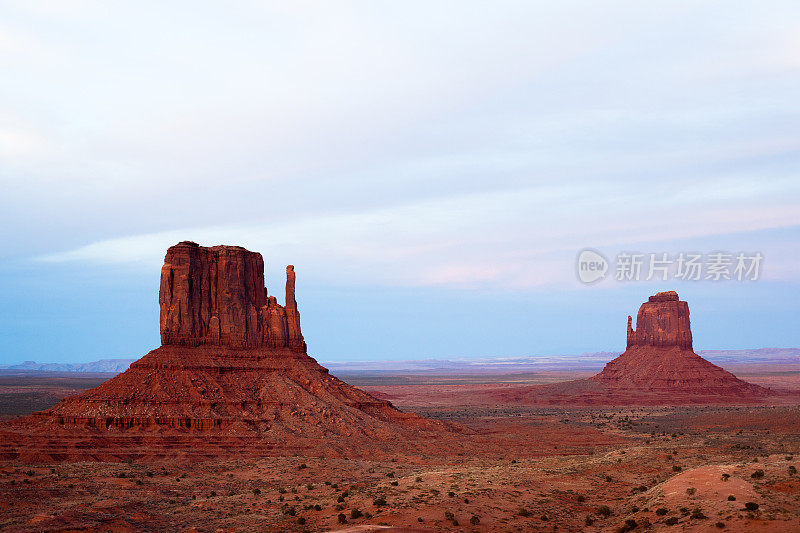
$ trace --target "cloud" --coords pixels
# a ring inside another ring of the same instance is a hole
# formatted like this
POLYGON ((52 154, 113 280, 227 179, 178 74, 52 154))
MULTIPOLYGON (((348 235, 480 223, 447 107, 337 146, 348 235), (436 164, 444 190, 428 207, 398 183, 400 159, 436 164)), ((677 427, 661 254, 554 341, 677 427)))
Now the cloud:
POLYGON ((624 249, 632 244, 677 242, 704 237, 750 232, 754 230, 800 226, 800 217, 792 200, 765 210, 747 202, 754 192, 747 187, 733 188, 703 207, 656 201, 645 191, 605 190, 605 183, 581 188, 563 184, 500 192, 463 195, 353 213, 320 216, 280 223, 200 227, 104 240, 71 250, 39 257, 48 262, 78 261, 99 264, 138 264, 155 272, 167 247, 182 240, 194 240, 204 245, 239 244, 263 253, 268 265, 295 263, 312 283, 341 285, 376 284, 395 286, 428 286, 530 288, 541 286, 575 284, 572 269, 575 252, 586 246, 624 249))
POLYGON ((34 132, 30 131, 15 129, 0 129, 0 158, 7 159, 29 158, 45 152, 46 148, 46 141, 34 132))
POLYGON ((236 242, 292 262, 301 257, 322 265, 318 279, 364 279, 378 283, 535 286, 567 279, 558 267, 576 249, 796 226, 798 139, 795 89, 800 77, 793 61, 773 57, 797 38, 791 15, 797 4, 781 3, 780 15, 738 4, 710 7, 684 1, 647 7, 635 2, 486 5, 481 3, 256 3, 222 7, 212 3, 158 5, 158 12, 144 7, 84 2, 79 10, 30 6, 23 2, 3 7, 3 28, 26 46, 0 47, 14 83, 0 85, 1 117, 18 117, 0 126, 0 176, 5 190, 0 201, 1 255, 118 263, 160 262, 165 247, 187 237, 205 243, 236 242))

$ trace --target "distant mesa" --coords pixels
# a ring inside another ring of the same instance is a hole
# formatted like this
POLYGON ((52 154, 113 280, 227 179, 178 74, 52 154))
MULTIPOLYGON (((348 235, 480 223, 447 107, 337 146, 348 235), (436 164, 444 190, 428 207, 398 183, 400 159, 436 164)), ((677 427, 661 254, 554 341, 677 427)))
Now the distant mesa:
POLYGON ((740 380, 729 372, 694 353, 688 303, 680 300, 676 291, 656 293, 640 306, 634 330, 631 315, 627 321, 627 348, 625 352, 608 363, 600 373, 588 379, 506 391, 497 395, 504 401, 524 403, 594 405, 636 404, 657 405, 720 403, 747 403, 760 402, 773 394, 771 390, 740 380))
POLYGON ((53 372, 90 373, 111 373, 116 374, 125 371, 135 359, 101 359, 101 360, 85 363, 38 363, 34 361, 25 361, 21 364, 0 366, 0 371, 17 371, 43 373, 53 372))
POLYGON ((130 365, 127 371, 80 395, 66 398, 53 407, 16 422, 17 436, 7 434, 0 447, 0 457, 36 459, 134 457, 184 454, 195 457, 214 456, 225 451, 262 455, 311 450, 328 454, 356 454, 359 447, 379 445, 385 454, 392 444, 418 439, 420 435, 453 431, 451 426, 397 410, 388 401, 377 398, 334 377, 307 354, 295 294, 296 275, 291 265, 286 268, 285 305, 267 293, 264 281, 264 263, 262 255, 237 246, 203 247, 187 240, 168 249, 162 269, 159 294, 161 346, 130 365), (193 437, 182 447, 163 435, 207 435, 199 439, 193 437))
POLYGON ((637 315, 636 330, 631 327, 632 318, 628 316, 627 337, 627 348, 624 353, 607 364, 603 371, 590 379, 611 388, 673 393, 679 398, 716 396, 733 400, 741 398, 763 397, 770 394, 768 390, 738 379, 731 373, 695 354, 693 350, 688 303, 680 300, 676 291, 659 292, 641 305, 637 315))

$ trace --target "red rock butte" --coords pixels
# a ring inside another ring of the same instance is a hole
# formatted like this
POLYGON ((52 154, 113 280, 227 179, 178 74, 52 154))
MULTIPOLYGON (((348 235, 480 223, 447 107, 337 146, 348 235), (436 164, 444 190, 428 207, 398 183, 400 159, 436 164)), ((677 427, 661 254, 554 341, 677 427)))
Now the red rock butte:
POLYGON ((187 240, 168 249, 162 269, 159 295, 161 346, 132 364, 127 371, 80 395, 68 397, 51 408, 14 422, 12 432, 0 441, 0 457, 33 459, 135 457, 179 454, 215 456, 222 449, 258 455, 314 450, 327 453, 354 454, 359 446, 379 442, 386 451, 386 442, 416 441, 424 433, 429 441, 451 430, 450 426, 398 410, 390 404, 336 378, 307 354, 295 297, 295 269, 287 266, 286 301, 282 307, 264 286, 264 264, 261 254, 236 246, 203 247, 187 240), (169 443, 168 435, 206 435, 201 439, 169 443), (240 436, 256 440, 242 449, 240 436))
POLYGON ((196 346, 200 345, 227 346, 234 348, 287 348, 293 351, 305 353, 306 347, 300 328, 300 318, 295 297, 295 274, 293 265, 286 266, 286 306, 279 305, 275 296, 268 296, 264 281, 264 264, 261 254, 236 246, 217 246, 208 248, 186 241, 169 248, 162 268, 159 294, 161 345, 196 346))
POLYGON ((526 403, 591 405, 596 404, 616 405, 633 404, 659 405, 719 403, 749 403, 760 402, 772 395, 772 391, 739 379, 729 372, 695 354, 693 350, 688 303, 680 300, 676 291, 659 292, 641 305, 637 315, 636 330, 632 326, 632 317, 628 315, 626 351, 608 363, 600 373, 588 379, 509 391, 500 395, 502 400, 526 403))
POLYGON ((590 379, 611 388, 624 389, 640 389, 644 391, 669 393, 684 396, 718 396, 732 399, 763 396, 770 391, 738 379, 731 373, 693 353, 688 303, 680 300, 676 291, 659 292, 641 305, 637 315, 636 330, 631 327, 632 318, 628 316, 627 337, 627 348, 625 352, 607 364, 602 372, 590 379))

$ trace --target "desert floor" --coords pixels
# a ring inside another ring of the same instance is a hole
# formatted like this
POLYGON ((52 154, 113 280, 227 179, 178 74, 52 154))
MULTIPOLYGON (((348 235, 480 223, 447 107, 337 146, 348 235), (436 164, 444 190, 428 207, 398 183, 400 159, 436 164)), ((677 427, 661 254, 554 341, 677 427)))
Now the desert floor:
MULTIPOLYGON (((800 407, 793 405, 657 407, 526 407, 491 404, 491 390, 580 377, 565 372, 515 375, 427 376, 352 375, 342 378, 390 400, 401 409, 466 426, 473 433, 455 437, 478 440, 486 453, 462 455, 444 448, 437 454, 399 456, 389 461, 372 461, 361 458, 275 457, 251 460, 231 458, 200 462, 97 463, 24 464, 12 461, 0 462, 0 529, 7 531, 119 531, 140 530, 199 531, 323 531, 332 530, 369 531, 392 525, 394 531, 454 530, 459 531, 800 531, 800 407), (461 403, 441 401, 451 390, 461 403)), ((15 376, 0 376, 0 411, 6 419, 46 407, 65 395, 96 385, 105 376, 15 376)), ((799 388, 798 373, 771 369, 745 377, 749 380, 782 388, 799 388)))

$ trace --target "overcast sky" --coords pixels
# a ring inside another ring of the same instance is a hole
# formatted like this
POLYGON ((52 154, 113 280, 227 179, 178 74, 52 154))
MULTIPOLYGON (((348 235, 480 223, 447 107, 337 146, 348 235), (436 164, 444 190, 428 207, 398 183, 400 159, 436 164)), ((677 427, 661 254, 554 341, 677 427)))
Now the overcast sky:
POLYGON ((280 294, 283 266, 295 263, 304 330, 312 353, 322 360, 384 359, 572 353, 624 349, 625 319, 655 290, 674 288, 690 303, 697 349, 800 346, 798 266, 800 243, 800 5, 796 2, 381 2, 121 2, 0 0, 0 336, 0 362, 93 360, 102 357, 137 357, 158 345, 156 289, 166 247, 187 238, 205 245, 240 244, 265 255, 269 291, 280 294), (761 278, 756 282, 604 282, 584 287, 575 276, 575 254, 589 246, 613 258, 618 252, 759 251, 765 256, 761 278))

